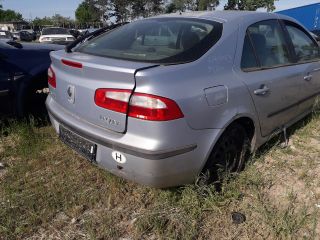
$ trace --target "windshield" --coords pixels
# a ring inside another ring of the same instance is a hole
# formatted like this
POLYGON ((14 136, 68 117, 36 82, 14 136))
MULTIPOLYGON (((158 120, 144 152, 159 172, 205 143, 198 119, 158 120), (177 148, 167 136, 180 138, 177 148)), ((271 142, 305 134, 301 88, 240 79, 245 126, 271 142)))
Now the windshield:
POLYGON ((153 19, 141 20, 118 28, 110 32, 100 36, 79 46, 76 50, 77 51, 89 54, 120 59, 138 61, 158 63, 174 63, 194 61, 200 57, 206 52, 220 39, 222 32, 222 24, 217 22, 193 19, 171 18, 155 18, 153 19))
POLYGON ((12 36, 10 32, 6 31, 0 31, 0 39, 8 39, 12 38, 12 36))
POLYGON ((43 29, 42 34, 43 35, 49 35, 62 34, 67 35, 65 34, 69 35, 70 34, 68 30, 63 28, 45 28, 47 29, 43 29))

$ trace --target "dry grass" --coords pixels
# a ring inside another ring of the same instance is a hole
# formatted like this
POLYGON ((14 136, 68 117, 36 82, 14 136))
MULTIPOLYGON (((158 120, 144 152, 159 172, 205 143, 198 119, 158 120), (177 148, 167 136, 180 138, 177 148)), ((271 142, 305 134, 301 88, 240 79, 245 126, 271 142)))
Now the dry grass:
POLYGON ((315 114, 292 128, 290 146, 285 149, 280 148, 276 139, 263 148, 244 172, 224 185, 221 192, 217 193, 213 187, 199 187, 194 185, 173 189, 161 190, 149 188, 125 181, 91 165, 85 160, 59 142, 50 126, 36 127, 32 123, 12 122, 2 127, 0 145, 0 161, 8 166, 0 172, 0 239, 151 239, 320 239, 319 209, 320 211, 320 114, 315 114), (247 217, 243 224, 233 224, 231 217, 231 212, 242 212, 247 217))

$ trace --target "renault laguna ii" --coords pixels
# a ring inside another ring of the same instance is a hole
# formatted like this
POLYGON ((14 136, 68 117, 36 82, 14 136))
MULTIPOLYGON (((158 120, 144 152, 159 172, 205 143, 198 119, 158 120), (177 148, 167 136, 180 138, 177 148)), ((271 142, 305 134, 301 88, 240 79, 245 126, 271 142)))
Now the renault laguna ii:
POLYGON ((291 18, 270 13, 215 11, 166 15, 136 21, 117 28, 85 41, 69 51, 59 51, 51 53, 52 64, 48 72, 50 91, 46 104, 53 125, 61 140, 92 162, 121 177, 154 187, 168 187, 191 183, 200 177, 205 184, 211 182, 223 173, 240 171, 243 167, 248 153, 254 151, 276 133, 285 132, 286 128, 311 112, 314 101, 320 91, 320 73, 319 48, 315 40, 305 28, 291 18))

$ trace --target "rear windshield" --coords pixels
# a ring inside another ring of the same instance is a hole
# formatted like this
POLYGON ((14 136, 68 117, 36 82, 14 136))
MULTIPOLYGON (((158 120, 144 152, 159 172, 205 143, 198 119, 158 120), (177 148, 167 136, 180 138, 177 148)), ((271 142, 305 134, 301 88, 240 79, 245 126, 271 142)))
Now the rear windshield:
POLYGON ((42 34, 43 35, 47 35, 62 34, 70 34, 68 30, 63 28, 45 28, 47 29, 43 29, 42 34))
POLYGON ((169 64, 194 61, 202 56, 206 52, 220 39, 222 32, 222 24, 217 22, 204 20, 192 19, 170 18, 157 18, 153 19, 141 20, 118 28, 110 32, 100 36, 79 46, 76 50, 83 53, 106 57, 128 60, 157 63, 162 63, 169 64))

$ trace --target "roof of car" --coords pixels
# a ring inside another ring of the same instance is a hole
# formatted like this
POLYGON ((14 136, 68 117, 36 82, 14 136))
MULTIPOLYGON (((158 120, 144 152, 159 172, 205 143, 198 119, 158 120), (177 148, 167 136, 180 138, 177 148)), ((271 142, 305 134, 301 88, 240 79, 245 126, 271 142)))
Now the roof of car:
POLYGON ((198 18, 212 20, 219 20, 223 22, 236 21, 244 17, 248 18, 250 17, 254 18, 257 16, 264 16, 268 17, 272 16, 276 16, 276 14, 274 13, 263 12, 249 11, 229 11, 223 10, 225 11, 200 11, 184 12, 180 12, 169 14, 162 15, 155 17, 179 17, 194 18, 198 18))

